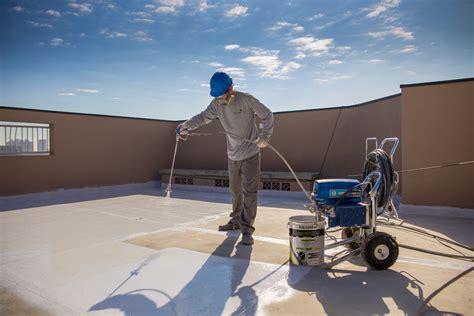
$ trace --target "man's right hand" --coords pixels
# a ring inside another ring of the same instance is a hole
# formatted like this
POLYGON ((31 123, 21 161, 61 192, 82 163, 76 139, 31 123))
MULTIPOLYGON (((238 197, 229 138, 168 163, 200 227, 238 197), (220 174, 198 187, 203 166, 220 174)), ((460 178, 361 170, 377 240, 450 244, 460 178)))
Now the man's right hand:
POLYGON ((187 130, 184 125, 184 123, 179 124, 176 128, 175 131, 177 135, 184 134, 187 130))

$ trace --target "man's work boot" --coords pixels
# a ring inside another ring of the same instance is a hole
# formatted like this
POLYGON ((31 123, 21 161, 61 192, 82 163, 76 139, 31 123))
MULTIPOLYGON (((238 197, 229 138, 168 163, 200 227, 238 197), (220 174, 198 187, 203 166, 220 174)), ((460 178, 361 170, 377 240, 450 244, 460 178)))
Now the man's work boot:
POLYGON ((242 243, 244 245, 252 245, 254 244, 254 240, 251 234, 245 233, 242 236, 241 244, 242 243))
POLYGON ((229 223, 222 225, 219 226, 218 229, 220 231, 238 230, 240 229, 240 225, 229 222, 229 223))

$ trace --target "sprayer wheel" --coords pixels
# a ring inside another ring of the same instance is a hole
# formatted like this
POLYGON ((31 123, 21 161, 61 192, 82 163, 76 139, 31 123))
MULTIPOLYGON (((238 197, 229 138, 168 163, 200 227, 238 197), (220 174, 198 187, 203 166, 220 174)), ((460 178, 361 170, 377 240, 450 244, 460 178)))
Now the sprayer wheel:
POLYGON ((398 258, 399 250, 398 244, 392 236, 386 233, 380 232, 374 232, 366 238, 362 246, 361 254, 367 264, 375 269, 379 270, 383 270, 388 268, 394 264, 398 258))
MULTIPOLYGON (((356 234, 360 234, 360 230, 359 228, 345 227, 341 232, 341 239, 345 239, 353 237, 356 234)), ((353 250, 360 248, 361 244, 360 242, 352 242, 348 244, 343 245, 347 248, 353 250)))

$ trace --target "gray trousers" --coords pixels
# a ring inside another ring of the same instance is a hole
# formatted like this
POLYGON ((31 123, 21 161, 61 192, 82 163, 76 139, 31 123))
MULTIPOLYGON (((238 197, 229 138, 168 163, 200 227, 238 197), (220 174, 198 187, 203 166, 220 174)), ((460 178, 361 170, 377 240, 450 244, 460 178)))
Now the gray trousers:
POLYGON ((258 189, 260 181, 260 153, 259 153, 251 157, 240 161, 235 161, 228 159, 229 187, 232 194, 232 201, 233 209, 231 215, 230 223, 239 224, 242 233, 246 233, 253 234, 255 229, 253 225, 257 212, 257 203, 258 189))

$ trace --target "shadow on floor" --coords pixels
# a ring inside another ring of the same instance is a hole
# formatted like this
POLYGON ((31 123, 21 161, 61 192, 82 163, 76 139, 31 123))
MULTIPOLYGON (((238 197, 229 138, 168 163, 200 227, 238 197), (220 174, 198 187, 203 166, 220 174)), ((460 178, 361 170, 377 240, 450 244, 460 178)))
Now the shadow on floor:
MULTIPOLYGON (((296 290, 306 292, 310 295, 314 295, 328 315, 385 315, 391 312, 387 304, 390 304, 393 313, 393 303, 404 315, 414 315, 424 299, 424 294, 419 281, 412 276, 405 272, 397 272, 390 270, 379 271, 369 270, 364 272, 340 270, 335 269, 329 271, 313 268, 290 265, 287 282, 289 286, 296 290)), ((437 312, 432 307, 429 312, 437 312)), ((438 312, 432 315, 439 315, 438 312)))
MULTIPOLYGON (((229 233, 222 243, 217 247, 194 276, 181 290, 176 296, 172 297, 157 289, 139 289, 123 294, 112 295, 91 307, 89 311, 95 311, 109 309, 120 309, 126 316, 139 315, 221 315, 228 300, 232 297, 240 298, 240 304, 231 315, 254 315, 258 306, 258 298, 252 287, 239 287, 250 263, 252 247, 238 244, 239 234, 229 233), (169 301, 159 308, 151 299, 144 295, 145 291, 154 292, 167 297, 169 301), (237 250, 233 255, 234 248, 237 250)), ((112 293, 116 292, 128 279, 127 279, 112 293)), ((159 288, 159 280, 155 281, 159 288)))

